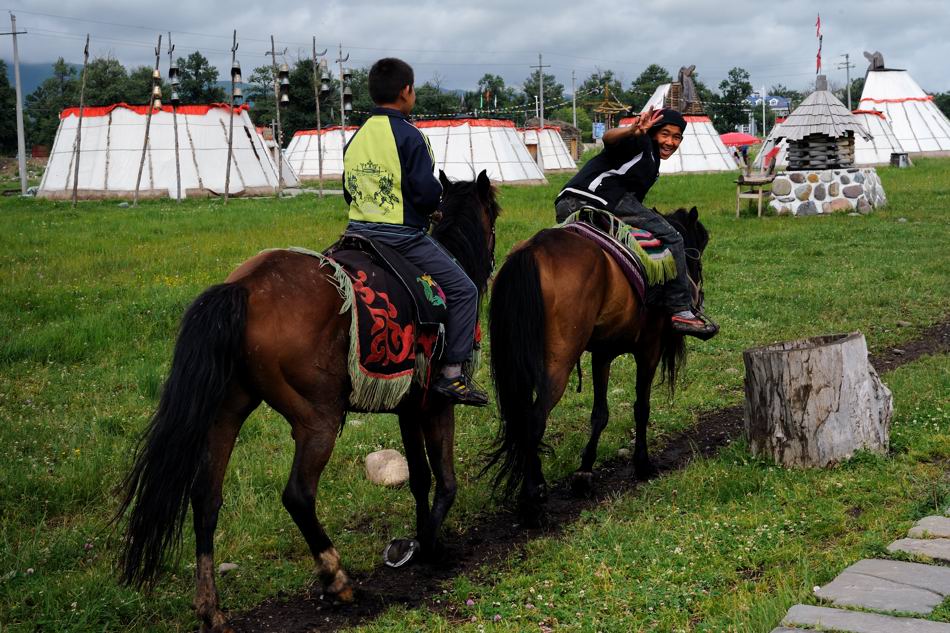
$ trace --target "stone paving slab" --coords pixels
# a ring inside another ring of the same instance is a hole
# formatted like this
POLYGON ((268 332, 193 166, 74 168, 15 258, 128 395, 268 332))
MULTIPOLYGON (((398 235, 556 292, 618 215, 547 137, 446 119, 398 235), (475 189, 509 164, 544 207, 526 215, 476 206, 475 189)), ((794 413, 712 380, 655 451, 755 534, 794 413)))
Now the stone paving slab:
POLYGON ((911 618, 901 618, 847 610, 803 605, 794 605, 782 621, 782 626, 807 626, 850 633, 950 633, 950 624, 911 618))
POLYGON ((938 561, 950 563, 950 539, 946 538, 926 539, 917 539, 905 538, 891 543, 887 548, 889 552, 901 552, 924 556, 931 558, 938 561))
POLYGON ((950 538, 950 517, 936 516, 929 516, 921 519, 909 530, 907 537, 916 539, 937 538, 950 538))
POLYGON ((903 611, 927 615, 950 594, 950 568, 934 565, 898 561, 864 559, 850 566, 831 582, 815 592, 816 596, 831 601, 837 606, 854 606, 883 611, 903 611))

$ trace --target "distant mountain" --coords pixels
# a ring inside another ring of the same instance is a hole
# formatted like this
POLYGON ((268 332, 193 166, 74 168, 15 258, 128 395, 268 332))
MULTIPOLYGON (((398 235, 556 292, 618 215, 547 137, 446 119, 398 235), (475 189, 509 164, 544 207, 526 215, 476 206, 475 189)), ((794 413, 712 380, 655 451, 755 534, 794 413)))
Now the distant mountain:
MULTIPOLYGON (((31 93, 46 79, 52 76, 53 62, 39 63, 20 63, 20 73, 22 84, 22 91, 24 98, 31 93)), ((12 59, 8 59, 4 58, 7 68, 7 73, 10 85, 14 86, 14 71, 12 59)), ((81 71, 81 65, 74 65, 78 72, 81 71)))

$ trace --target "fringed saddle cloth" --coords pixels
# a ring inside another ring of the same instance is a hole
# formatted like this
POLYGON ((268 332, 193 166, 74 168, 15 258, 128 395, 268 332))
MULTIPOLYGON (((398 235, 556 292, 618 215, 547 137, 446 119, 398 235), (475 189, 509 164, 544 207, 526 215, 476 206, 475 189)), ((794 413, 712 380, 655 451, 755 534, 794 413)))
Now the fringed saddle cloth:
POLYGON ((675 261, 670 251, 656 238, 650 232, 627 225, 607 211, 589 207, 585 207, 570 215, 557 228, 575 233, 592 241, 602 248, 620 267, 631 286, 643 302, 647 296, 647 287, 661 284, 676 277, 675 261))
POLYGON ((350 405, 355 411, 388 411, 395 407, 409 391, 414 381, 424 388, 428 386, 432 363, 441 356, 447 307, 444 292, 433 279, 390 248, 358 236, 346 235, 323 253, 297 248, 289 249, 321 259, 321 266, 328 266, 343 301, 340 314, 351 313, 348 371, 351 380, 350 405))

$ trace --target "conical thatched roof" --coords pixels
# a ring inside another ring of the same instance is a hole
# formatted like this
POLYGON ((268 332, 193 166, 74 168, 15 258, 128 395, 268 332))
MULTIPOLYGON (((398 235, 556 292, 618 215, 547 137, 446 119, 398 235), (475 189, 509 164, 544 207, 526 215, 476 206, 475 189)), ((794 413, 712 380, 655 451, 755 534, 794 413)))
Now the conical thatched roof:
POLYGON ((835 138, 843 137, 849 131, 869 141, 871 136, 849 109, 827 89, 827 82, 825 76, 819 76, 816 82, 816 90, 799 105, 780 126, 779 136, 794 141, 801 140, 810 134, 821 134, 835 138))

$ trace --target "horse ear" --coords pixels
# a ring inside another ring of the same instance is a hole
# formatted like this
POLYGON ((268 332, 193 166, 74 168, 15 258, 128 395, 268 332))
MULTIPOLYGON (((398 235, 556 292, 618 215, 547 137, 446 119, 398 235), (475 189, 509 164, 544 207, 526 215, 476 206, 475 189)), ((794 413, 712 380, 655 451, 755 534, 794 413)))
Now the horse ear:
POLYGON ((691 222, 696 222, 698 219, 698 212, 697 208, 694 206, 690 209, 689 214, 689 216, 688 216, 691 222))
POLYGON ((476 179, 476 183, 479 195, 485 200, 490 200, 491 188, 491 182, 487 174, 487 170, 482 170, 478 175, 476 179))
POLYGON ((451 184, 444 171, 440 169, 439 172, 439 179, 442 185, 444 191, 449 188, 451 184))

